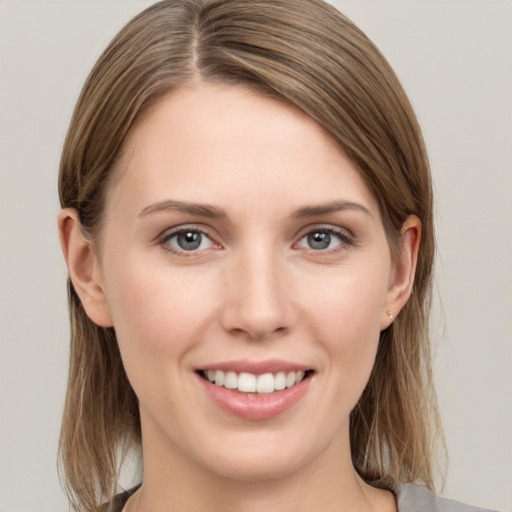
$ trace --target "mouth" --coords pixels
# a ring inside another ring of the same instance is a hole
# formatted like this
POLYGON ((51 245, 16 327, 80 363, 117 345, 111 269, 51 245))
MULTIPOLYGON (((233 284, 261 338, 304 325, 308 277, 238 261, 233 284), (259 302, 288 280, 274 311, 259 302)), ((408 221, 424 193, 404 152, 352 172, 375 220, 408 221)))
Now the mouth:
POLYGON ((214 363, 199 367, 194 371, 203 390, 216 406, 229 415, 238 417, 245 421, 269 420, 280 416, 289 411, 297 410, 304 397, 314 385, 316 371, 301 364, 279 359, 271 359, 262 361, 243 359, 214 363))
POLYGON ((280 391, 295 387, 313 374, 313 370, 280 371, 273 373, 267 373, 257 374, 246 372, 225 371, 216 369, 209 369, 207 370, 197 370, 198 375, 204 379, 217 386, 237 393, 256 396, 273 394, 280 391))

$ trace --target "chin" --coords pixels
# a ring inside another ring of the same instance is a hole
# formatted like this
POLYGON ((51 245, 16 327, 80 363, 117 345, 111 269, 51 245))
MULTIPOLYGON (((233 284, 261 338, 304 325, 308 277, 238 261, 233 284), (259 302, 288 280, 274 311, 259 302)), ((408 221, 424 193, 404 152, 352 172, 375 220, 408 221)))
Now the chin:
POLYGON ((215 463, 206 465, 211 472, 223 478, 236 481, 247 482, 260 482, 279 479, 295 473, 301 468, 304 463, 296 454, 282 453, 277 453, 264 450, 257 455, 246 455, 231 457, 218 458, 215 463))
POLYGON ((208 446, 202 445, 200 454, 196 449, 195 460, 206 470, 223 478, 245 482, 258 482, 279 479, 294 474, 319 456, 327 448, 317 441, 323 436, 306 436, 287 431, 278 433, 248 431, 241 435, 233 434, 229 440, 219 440, 218 444, 208 446))

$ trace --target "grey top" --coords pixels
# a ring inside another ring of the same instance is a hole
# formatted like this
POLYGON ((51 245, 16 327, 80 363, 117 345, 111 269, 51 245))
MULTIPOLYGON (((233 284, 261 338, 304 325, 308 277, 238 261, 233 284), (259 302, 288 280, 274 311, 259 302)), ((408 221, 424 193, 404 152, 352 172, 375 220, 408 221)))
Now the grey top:
POLYGON ((490 510, 468 505, 452 500, 438 497, 426 488, 419 485, 396 483, 394 489, 397 499, 399 512, 493 512, 490 510))
MULTIPOLYGON (((397 498, 398 508, 398 512, 493 512, 490 510, 466 505, 456 501, 438 497, 426 488, 418 485, 410 484, 396 483, 393 490, 397 498)), ((111 508, 112 512, 121 512, 129 497, 135 492, 138 487, 117 496, 111 504, 111 508)), ((107 507, 101 510, 106 511, 110 509, 107 507)))

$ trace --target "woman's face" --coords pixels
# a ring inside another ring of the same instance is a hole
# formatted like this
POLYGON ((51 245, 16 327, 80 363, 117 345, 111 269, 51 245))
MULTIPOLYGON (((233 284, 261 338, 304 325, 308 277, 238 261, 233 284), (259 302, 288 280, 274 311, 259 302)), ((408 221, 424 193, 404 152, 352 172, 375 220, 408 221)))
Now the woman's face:
POLYGON ((106 299, 104 306, 88 306, 92 319, 106 318, 114 325, 126 371, 140 404, 145 461, 177 460, 219 475, 247 480, 284 475, 319 460, 332 461, 349 452, 348 417, 368 381, 378 346, 380 331, 390 324, 388 311, 396 313, 401 305, 399 277, 391 257, 376 201, 351 162, 321 127, 297 108, 234 86, 201 83, 175 91, 145 113, 130 132, 109 193, 95 278, 106 299))

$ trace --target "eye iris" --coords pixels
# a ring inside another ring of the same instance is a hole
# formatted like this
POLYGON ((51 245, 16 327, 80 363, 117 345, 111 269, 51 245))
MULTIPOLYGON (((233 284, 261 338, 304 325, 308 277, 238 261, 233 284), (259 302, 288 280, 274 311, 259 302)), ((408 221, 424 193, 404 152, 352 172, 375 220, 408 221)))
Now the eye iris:
POLYGON ((201 233, 195 232, 185 232, 177 235, 177 242, 180 248, 184 250, 189 251, 197 249, 201 245, 202 237, 201 233))
POLYGON ((316 232, 308 235, 307 240, 310 247, 317 250, 325 249, 329 247, 331 241, 331 237, 330 233, 322 232, 316 232))

